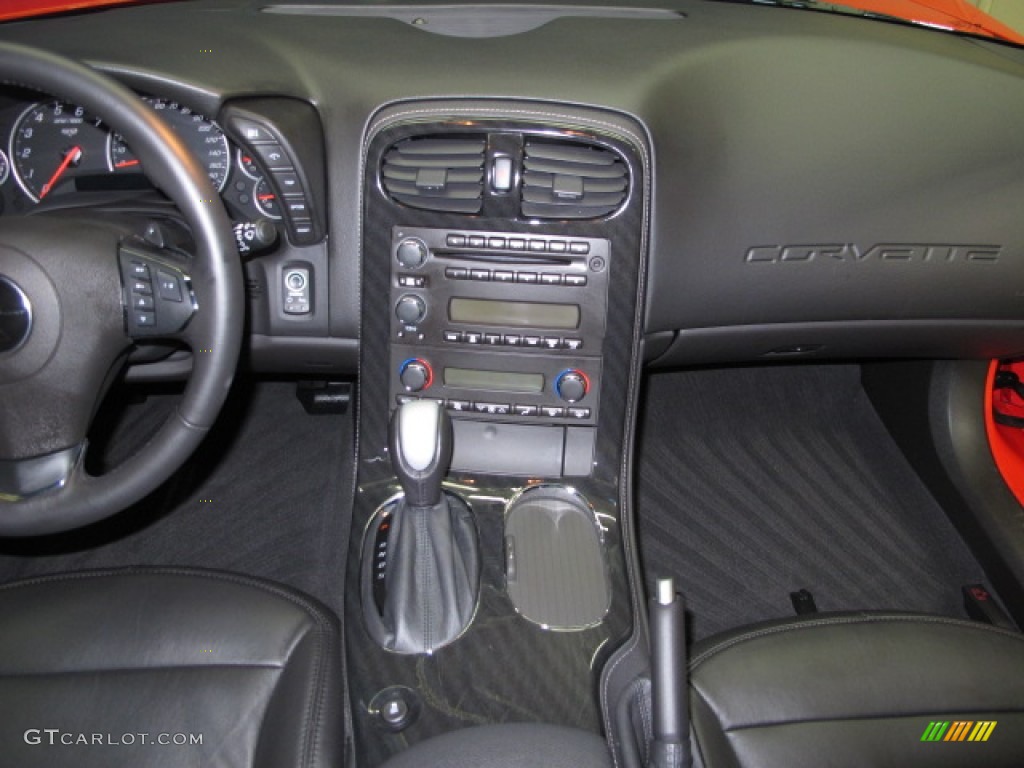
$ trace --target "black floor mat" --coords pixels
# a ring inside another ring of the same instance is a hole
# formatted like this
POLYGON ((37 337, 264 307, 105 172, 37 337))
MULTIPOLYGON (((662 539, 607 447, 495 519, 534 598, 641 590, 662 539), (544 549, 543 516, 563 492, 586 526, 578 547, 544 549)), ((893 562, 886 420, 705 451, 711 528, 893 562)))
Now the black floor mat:
MULTIPOLYGON (((0 582, 46 573, 130 565, 181 565, 223 569, 266 578, 295 587, 324 601, 341 615, 341 587, 350 518, 352 465, 352 416, 307 416, 294 394, 294 383, 237 383, 224 413, 196 454, 168 483, 137 506, 113 518, 80 531, 38 539, 0 541, 0 582)), ((178 398, 168 393, 123 409, 109 446, 114 462, 134 444, 149 436, 178 398)))
POLYGON ((661 373, 650 376, 645 386, 636 493, 642 557, 648 579, 672 575, 686 596, 697 638, 752 621, 794 615, 788 593, 804 587, 812 592, 820 610, 899 609, 963 616, 960 585, 984 580, 983 571, 896 447, 862 390, 857 366, 788 367, 661 373))

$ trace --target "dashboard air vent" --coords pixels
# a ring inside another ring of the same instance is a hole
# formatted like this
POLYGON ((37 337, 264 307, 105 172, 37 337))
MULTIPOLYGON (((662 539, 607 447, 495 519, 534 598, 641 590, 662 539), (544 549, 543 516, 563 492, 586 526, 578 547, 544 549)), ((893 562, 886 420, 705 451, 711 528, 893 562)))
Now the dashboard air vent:
POLYGON ((628 192, 628 169, 619 156, 610 150, 583 143, 526 141, 522 190, 522 212, 525 217, 549 219, 586 219, 603 217, 617 210, 625 200, 628 192))
POLYGON ((394 199, 408 206, 428 210, 468 214, 478 213, 482 206, 485 142, 484 138, 462 137, 424 137, 403 140, 392 146, 384 156, 382 171, 382 184, 387 193, 394 199))

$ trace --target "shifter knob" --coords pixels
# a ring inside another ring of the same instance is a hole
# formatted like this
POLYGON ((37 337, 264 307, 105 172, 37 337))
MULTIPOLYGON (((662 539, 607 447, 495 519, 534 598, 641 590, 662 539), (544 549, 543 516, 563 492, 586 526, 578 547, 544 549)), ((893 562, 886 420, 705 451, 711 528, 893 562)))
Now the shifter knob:
POLYGON ((442 496, 442 482, 449 468, 453 449, 453 433, 451 420, 441 404, 428 400, 416 400, 399 406, 392 415, 389 433, 389 447, 392 459, 392 466, 405 495, 407 504, 413 507, 431 507, 440 503, 442 496))

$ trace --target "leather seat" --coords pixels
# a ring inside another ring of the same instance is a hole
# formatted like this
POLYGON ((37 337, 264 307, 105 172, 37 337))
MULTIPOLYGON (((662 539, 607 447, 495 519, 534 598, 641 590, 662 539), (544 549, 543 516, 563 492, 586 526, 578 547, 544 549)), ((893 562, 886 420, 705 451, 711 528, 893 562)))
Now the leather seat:
POLYGON ((697 758, 709 768, 854 766, 858 768, 972 766, 1019 768, 1024 762, 1024 636, 984 624, 932 616, 889 613, 835 614, 765 623, 719 635, 695 646, 691 655, 691 718, 697 758))
POLYGON ((0 587, 0 741, 4 765, 29 768, 46 766, 160 768, 164 766, 315 768, 341 765, 345 715, 338 619, 311 598, 274 584, 227 573, 168 568, 81 572, 33 579, 0 587))
POLYGON ((386 762, 382 768, 611 768, 612 760, 606 742, 596 734, 569 727, 530 723, 519 723, 471 727, 448 733, 417 744, 386 762))

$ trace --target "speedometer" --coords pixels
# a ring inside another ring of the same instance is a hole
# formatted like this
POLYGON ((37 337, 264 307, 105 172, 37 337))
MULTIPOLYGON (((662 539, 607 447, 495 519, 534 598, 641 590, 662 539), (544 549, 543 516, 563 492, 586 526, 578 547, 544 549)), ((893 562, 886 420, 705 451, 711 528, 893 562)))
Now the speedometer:
MULTIPOLYGON (((218 192, 223 190, 226 184, 231 163, 231 155, 227 139, 219 128, 205 117, 174 101, 146 96, 146 101, 163 117, 205 167, 210 178, 218 192)), ((108 143, 109 163, 115 172, 139 171, 139 162, 120 136, 111 133, 108 143)))
POLYGON ((59 101, 31 105, 18 119, 11 136, 10 155, 16 180, 23 190, 33 201, 38 202, 59 188, 70 187, 69 183, 76 177, 110 172, 105 147, 105 134, 98 120, 87 115, 82 108, 59 101))

